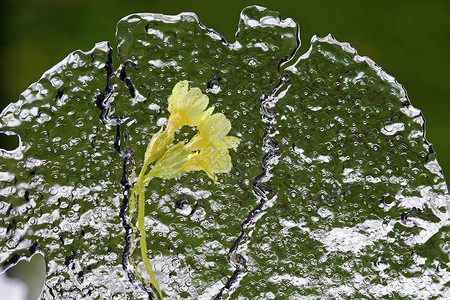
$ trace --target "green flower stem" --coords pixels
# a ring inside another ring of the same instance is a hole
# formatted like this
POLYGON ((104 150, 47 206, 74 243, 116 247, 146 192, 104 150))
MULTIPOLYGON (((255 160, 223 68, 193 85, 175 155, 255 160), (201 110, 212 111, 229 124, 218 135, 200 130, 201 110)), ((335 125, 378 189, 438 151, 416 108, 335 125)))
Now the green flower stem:
POLYGON ((146 270, 151 279, 151 282, 158 292, 158 299, 162 299, 162 294, 158 283, 152 269, 150 261, 147 255, 147 251, 146 236, 144 228, 144 221, 145 211, 144 213, 145 205, 144 190, 139 190, 139 200, 138 223, 138 230, 141 232, 140 243, 141 254, 143 258, 146 270))
MULTIPOLYGON (((145 151, 144 162, 137 181, 133 187, 129 203, 130 216, 131 218, 138 205, 138 226, 132 228, 140 232, 140 249, 147 273, 150 277, 153 290, 158 299, 162 299, 162 294, 158 283, 152 270, 150 260, 147 255, 146 235, 144 230, 145 208, 145 188, 150 182, 153 177, 166 179, 175 178, 189 172, 202 170, 217 183, 216 173, 225 173, 230 171, 232 166, 228 148, 236 148, 239 143, 239 139, 231 136, 226 136, 231 128, 231 124, 222 113, 213 114, 214 107, 206 109, 209 101, 207 96, 202 94, 199 88, 189 89, 188 81, 182 81, 176 84, 168 101, 168 108, 170 115, 166 129, 162 126, 159 131, 153 135, 145 151), (198 132, 186 146, 183 140, 173 145, 175 132, 186 125, 191 127, 198 126, 198 132), (223 157, 217 160, 217 153, 222 153, 223 157), (154 162, 153 166, 147 173, 147 167, 154 162)), ((136 269, 137 275, 143 280, 136 269)), ((133 170, 133 179, 135 174, 133 170)))
POLYGON ((140 233, 140 245, 141 255, 143 259, 146 270, 151 279, 151 283, 156 290, 158 299, 163 299, 162 293, 153 271, 147 253, 146 234, 144 229, 145 207, 145 187, 151 179, 149 177, 144 184, 145 173, 150 160, 146 158, 144 161, 144 165, 141 171, 137 181, 133 188, 131 192, 132 198, 133 196, 133 201, 130 201, 130 209, 135 210, 136 206, 136 195, 138 199, 138 229, 140 233))

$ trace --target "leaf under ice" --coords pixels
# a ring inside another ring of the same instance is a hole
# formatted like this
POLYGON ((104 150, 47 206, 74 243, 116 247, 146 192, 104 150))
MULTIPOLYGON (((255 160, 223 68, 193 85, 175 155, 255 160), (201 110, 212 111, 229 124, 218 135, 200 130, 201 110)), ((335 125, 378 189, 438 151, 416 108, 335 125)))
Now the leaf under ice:
POLYGON ((449 204, 448 189, 432 148, 424 135, 424 119, 420 111, 412 106, 403 87, 368 58, 358 56, 355 50, 346 43, 339 43, 331 35, 324 38, 313 37, 309 51, 286 69, 283 84, 278 87, 266 102, 269 129, 267 142, 271 155, 266 162, 272 173, 266 182, 277 190, 277 197, 265 204, 261 212, 261 219, 247 230, 253 237, 239 253, 246 258, 248 271, 236 287, 234 293, 267 299, 272 295, 295 299, 305 297, 348 298, 439 298, 448 296, 449 266, 448 252, 449 230, 448 212, 449 204))
MULTIPOLYGON (((119 68, 113 71, 113 51, 107 42, 97 44, 90 52, 76 51, 47 72, 0 114, 0 131, 20 136, 20 145, 15 151, 0 151, 0 263, 4 269, 39 251, 46 256, 47 276, 42 299, 154 298, 138 248, 137 216, 129 208, 129 192, 134 183, 133 171, 141 168, 147 144, 168 118, 167 100, 175 83, 186 79, 207 94, 216 111, 230 117, 232 133, 242 141, 236 151, 230 151, 233 167, 230 173, 220 175, 217 185, 205 174, 199 172, 173 179, 154 178, 146 190, 145 224, 149 257, 164 297, 198 299, 246 297, 250 299, 282 297, 378 297, 385 296, 431 298, 445 297, 449 292, 448 229, 448 190, 433 149, 424 136, 424 119, 420 111, 411 105, 402 86, 369 59, 358 56, 353 48, 330 37, 313 39, 310 50, 301 57, 293 56, 299 47, 298 26, 292 19, 282 20, 278 13, 255 6, 243 10, 235 43, 230 44, 222 36, 201 24, 192 12, 171 16, 157 14, 135 14, 122 19, 117 26, 119 68)), ((189 140, 195 132, 184 128, 177 134, 189 140)))

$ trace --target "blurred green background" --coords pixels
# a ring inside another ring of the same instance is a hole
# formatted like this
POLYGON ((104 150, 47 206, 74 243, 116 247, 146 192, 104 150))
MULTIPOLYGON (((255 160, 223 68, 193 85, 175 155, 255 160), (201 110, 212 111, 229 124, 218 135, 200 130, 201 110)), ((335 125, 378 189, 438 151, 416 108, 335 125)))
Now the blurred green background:
MULTIPOLYGON (((427 121, 427 138, 433 144, 445 173, 450 174, 450 78, 450 0, 434 1, 391 1, 333 1, 329 0, 307 1, 258 1, 236 0, 219 1, 141 0, 128 1, 118 0, 0 0, 0 62, 2 68, 0 74, 0 109, 18 99, 18 95, 32 83, 38 80, 43 73, 76 49, 90 50, 96 42, 107 40, 115 46, 115 25, 120 18, 135 12, 151 12, 169 14, 177 14, 184 11, 193 11, 198 15, 202 23, 214 29, 233 42, 240 11, 247 5, 258 4, 280 12, 283 17, 291 17, 300 24, 302 44, 300 52, 304 53, 309 47, 309 41, 313 35, 324 36, 331 32, 338 40, 348 42, 358 50, 359 54, 368 56, 406 87, 412 104, 423 111, 427 121)), ((10 149, 14 146, 4 144, 12 141, 0 134, 0 146, 10 149)), ((23 271, 34 277, 35 272, 23 271)))
POLYGON ((107 40, 115 44, 115 25, 120 18, 135 12, 154 12, 168 14, 177 14, 184 11, 193 11, 198 15, 202 23, 224 35, 232 43, 240 12, 247 5, 258 4, 280 12, 283 17, 291 17, 300 24, 302 44, 300 52, 306 52, 312 35, 324 36, 331 32, 338 40, 349 42, 359 53, 370 57, 405 86, 412 103, 423 111, 427 121, 427 138, 433 144, 444 172, 450 172, 450 120, 447 116, 450 112, 450 57, 450 0, 436 1, 333 1, 329 0, 307 1, 258 1, 236 0, 219 1, 141 0, 130 1, 108 0, 1 0, 0 5, 0 55, 2 70, 0 74, 0 108, 17 99, 19 94, 47 70, 76 49, 90 50, 96 42, 107 40))

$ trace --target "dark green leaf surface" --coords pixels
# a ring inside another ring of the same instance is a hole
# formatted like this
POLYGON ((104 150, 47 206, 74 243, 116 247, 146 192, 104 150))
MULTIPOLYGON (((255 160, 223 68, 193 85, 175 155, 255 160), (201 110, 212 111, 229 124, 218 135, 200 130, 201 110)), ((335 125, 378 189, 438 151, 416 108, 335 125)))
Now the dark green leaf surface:
POLYGON ((296 300, 303 297, 352 298, 438 298, 449 291, 444 285, 448 280, 448 204, 448 190, 439 166, 430 145, 424 139, 424 120, 420 111, 411 105, 402 87, 371 60, 358 56, 353 48, 329 36, 323 39, 313 38, 310 50, 286 70, 285 82, 267 104, 275 118, 271 119, 270 134, 276 153, 269 164, 273 172, 268 183, 277 190, 277 198, 267 203, 261 218, 250 231, 253 237, 246 248, 242 249, 242 256, 246 258, 248 273, 239 284, 234 294, 251 294, 252 298, 271 299, 272 295, 296 300))
MULTIPOLYGON (((147 144, 168 118, 167 99, 177 81, 186 80, 207 94, 216 112, 223 112, 232 123, 231 134, 241 139, 239 147, 231 153, 233 168, 229 174, 220 175, 217 185, 202 172, 190 173, 175 179, 153 179, 146 191, 145 223, 148 251, 156 277, 165 297, 200 299, 222 298, 274 299, 371 297, 438 298, 449 294, 448 247, 448 189, 432 149, 424 137, 424 120, 419 110, 411 106, 402 87, 369 59, 360 57, 348 44, 338 42, 331 37, 313 39, 310 50, 298 59, 291 58, 299 46, 297 24, 290 19, 282 20, 277 13, 258 7, 249 7, 242 12, 235 43, 230 44, 218 34, 203 26, 194 14, 185 13, 177 16, 154 14, 135 14, 122 19, 117 26, 119 69, 112 71, 112 50, 107 43, 100 43, 90 52, 75 52, 45 74, 0 114, 0 131, 20 135, 21 145, 14 151, 0 151, 0 264, 7 268, 39 251, 45 254, 48 272, 43 299, 145 298, 154 296, 138 278, 146 275, 132 224, 136 224, 137 216, 128 211, 128 192, 133 183, 132 170, 139 172, 147 144)), ((178 140, 189 139, 194 133, 184 128, 176 136, 178 140)))

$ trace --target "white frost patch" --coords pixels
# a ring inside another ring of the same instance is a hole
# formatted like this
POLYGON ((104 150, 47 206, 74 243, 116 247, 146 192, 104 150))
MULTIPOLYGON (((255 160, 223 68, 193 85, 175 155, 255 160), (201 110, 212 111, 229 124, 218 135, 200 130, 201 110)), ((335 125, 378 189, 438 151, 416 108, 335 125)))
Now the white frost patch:
POLYGON ((433 235, 437 234, 443 225, 443 222, 436 223, 432 222, 426 221, 422 219, 412 217, 408 217, 408 222, 402 225, 409 227, 417 226, 423 229, 419 233, 413 236, 408 239, 405 239, 405 243, 412 247, 416 245, 421 245, 426 243, 433 235))
POLYGON ((148 107, 148 109, 157 111, 161 109, 161 108, 158 104, 152 103, 149 105, 148 105, 147 109, 148 107))
POLYGON ((318 157, 318 161, 322 162, 323 163, 327 163, 331 161, 331 157, 329 156, 319 155, 318 157))
POLYGON ((25 283, 20 280, 12 278, 7 277, 6 273, 2 273, 1 275, 0 273, 0 289, 2 292, 1 298, 3 299, 20 300, 24 300, 28 299, 28 287, 25 283))
POLYGON ((345 168, 343 171, 343 176, 346 178, 343 178, 343 182, 346 183, 360 182, 364 180, 360 171, 352 168, 345 168))
POLYGON ((312 106, 308 105, 307 108, 313 111, 318 111, 322 109, 322 107, 320 106, 312 106))
POLYGON ((409 117, 414 117, 419 116, 421 111, 420 110, 416 108, 411 105, 407 106, 409 107, 404 107, 400 108, 400 111, 409 117))
POLYGON ((78 80, 82 85, 86 85, 88 83, 86 82, 92 81, 92 75, 82 75, 84 76, 80 76, 79 75, 78 80))
POLYGON ((191 215, 192 209, 189 205, 183 205, 182 208, 177 208, 176 211, 182 215, 187 216, 191 215))
MULTIPOLYGON (((175 257, 173 256, 163 255, 159 252, 157 250, 154 257, 150 257, 154 272, 162 291, 167 294, 166 299, 180 299, 179 292, 183 291, 191 295, 192 299, 199 299, 193 281, 196 277, 193 277, 191 272, 188 268, 183 254, 180 254, 175 257), (172 272, 176 270, 176 274, 172 272)), ((138 264, 138 268, 140 269, 139 274, 143 274, 146 280, 151 280, 146 271, 144 265, 142 262, 138 264)))
POLYGON ((327 163, 331 161, 331 157, 326 155, 319 155, 315 158, 316 157, 308 157, 304 154, 305 150, 297 147, 294 147, 294 150, 296 154, 298 154, 303 161, 309 164, 314 163, 312 162, 316 161, 320 163, 327 163))
POLYGON ((393 123, 395 124, 390 124, 383 127, 381 130, 382 133, 388 136, 391 136, 395 134, 400 131, 404 131, 405 127, 403 123, 393 123))
POLYGON ((221 88, 219 85, 215 85, 211 88, 209 88, 205 91, 208 93, 218 94, 222 89, 221 88))
POLYGON ((400 292, 400 296, 415 299, 428 299, 432 298, 439 299, 450 299, 450 291, 447 287, 443 293, 443 284, 448 283, 450 279, 450 273, 446 270, 441 270, 440 272, 441 282, 436 282, 433 280, 434 274, 428 270, 427 270, 420 276, 409 278, 401 275, 388 282, 385 284, 372 285, 369 290, 370 294, 379 298, 390 295, 394 292, 400 292))
POLYGON ((135 97, 132 99, 131 100, 132 104, 135 105, 138 103, 144 102, 144 101, 148 99, 142 95, 142 94, 139 93, 139 92, 135 87, 135 97))
POLYGON ((219 281, 207 288, 205 290, 197 299, 202 300, 207 300, 212 299, 220 293, 220 291, 224 286, 224 284, 220 281, 219 281))
POLYGON ((330 216, 333 216, 334 214, 333 212, 323 207, 319 208, 317 212, 322 218, 326 218, 330 216))
POLYGON ((300 229, 304 232, 310 232, 310 228, 307 227, 307 223, 305 222, 299 222, 297 223, 293 221, 281 218, 279 219, 280 225, 281 225, 285 228, 281 230, 289 229, 294 227, 298 227, 300 229))
POLYGON ((287 274, 282 274, 284 275, 274 275, 269 278, 268 281, 274 283, 279 283, 283 281, 287 281, 288 282, 292 285, 297 287, 301 287, 305 285, 309 282, 308 278, 306 278, 298 277, 287 274))
POLYGON ((367 220, 352 228, 348 227, 340 228, 334 228, 330 231, 315 238, 322 242, 327 247, 329 252, 336 251, 358 253, 366 247, 381 239, 385 238, 392 229, 396 221, 394 220, 389 223, 388 226, 384 225, 381 220, 367 220))
POLYGON ((0 196, 7 197, 11 196, 12 195, 16 192, 16 188, 12 186, 8 187, 5 188, 1 189, 0 190, 0 196))
POLYGON ((157 126, 162 126, 167 124, 168 123, 168 119, 164 117, 160 118, 157 120, 157 126))
POLYGON ((205 199, 211 196, 213 194, 209 191, 204 190, 192 191, 190 188, 186 187, 179 187, 176 191, 178 195, 181 194, 183 194, 191 196, 196 200, 205 199))
POLYGON ((348 297, 352 295, 354 292, 355 291, 354 288, 346 285, 342 285, 338 287, 333 287, 329 288, 326 292, 330 297, 331 298, 336 298, 336 295, 341 295, 343 294, 348 297))
POLYGON ((165 235, 169 234, 170 231, 169 226, 168 226, 160 221, 149 217, 145 217, 145 225, 147 233, 149 231, 154 235, 156 232, 161 233, 165 235))
POLYGON ((431 161, 430 161, 424 165, 428 170, 434 174, 440 176, 438 177, 443 178, 441 172, 442 170, 440 166, 437 161, 433 160, 431 161))
POLYGON ((149 64, 157 68, 161 68, 172 67, 176 70, 178 71, 182 69, 177 63, 175 60, 170 60, 166 62, 163 61, 159 59, 155 60, 152 60, 148 61, 149 64))
POLYGON ((422 135, 423 137, 423 132, 420 130, 411 130, 411 132, 409 136, 408 135, 408 140, 413 140, 421 137, 422 135))

